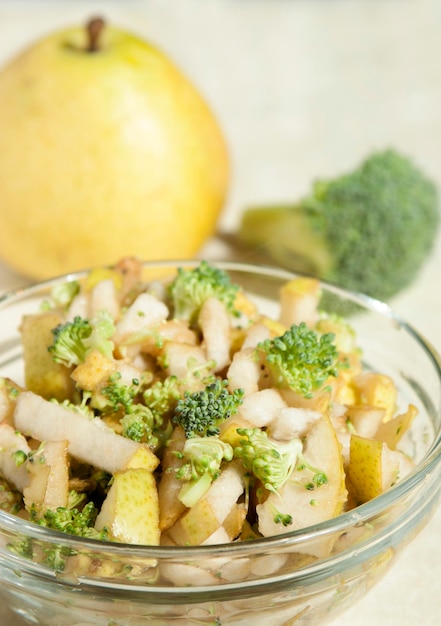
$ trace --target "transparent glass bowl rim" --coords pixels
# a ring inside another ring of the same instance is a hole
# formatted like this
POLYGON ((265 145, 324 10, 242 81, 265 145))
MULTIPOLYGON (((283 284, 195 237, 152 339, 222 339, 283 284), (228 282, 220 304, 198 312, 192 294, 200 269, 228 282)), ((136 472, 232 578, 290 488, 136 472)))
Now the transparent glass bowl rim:
MULTIPOLYGON (((355 525, 360 525, 385 512, 425 480, 426 476, 436 471, 441 472, 441 426, 436 433, 432 444, 416 467, 401 481, 384 493, 370 501, 336 517, 312 526, 272 537, 255 539, 251 541, 212 545, 175 547, 171 546, 144 546, 88 539, 50 530, 24 520, 12 514, 0 510, 0 528, 44 541, 61 543, 74 549, 87 549, 112 552, 115 556, 141 558, 161 558, 183 559, 220 556, 239 556, 290 547, 337 532, 341 532, 355 525)), ((351 292, 321 280, 321 285, 329 292, 358 304, 367 310, 387 318, 411 335, 430 359, 441 385, 441 357, 425 338, 391 308, 388 304, 358 292, 351 292)), ((10 305, 49 289, 60 283, 83 279, 91 269, 84 269, 18 288, 8 292, 0 297, 0 312, 10 305)), ((228 271, 235 271, 288 281, 300 275, 277 267, 239 262, 209 260, 213 264, 228 271)), ((143 269, 193 267, 201 263, 200 259, 182 260, 143 261, 143 269)))

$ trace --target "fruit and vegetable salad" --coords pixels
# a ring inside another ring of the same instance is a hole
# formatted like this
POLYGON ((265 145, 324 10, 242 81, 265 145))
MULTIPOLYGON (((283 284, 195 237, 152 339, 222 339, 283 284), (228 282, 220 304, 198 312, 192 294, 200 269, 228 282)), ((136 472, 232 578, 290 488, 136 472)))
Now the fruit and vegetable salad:
MULTIPOLYGON (((82 280, 71 280, 53 288, 51 295, 34 314, 24 316, 20 323, 24 362, 24 386, 3 377, 0 388, 0 435, 1 507, 36 524, 72 535, 135 545, 194 546, 243 541, 282 534, 330 519, 375 497, 396 484, 414 465, 397 447, 418 411, 412 404, 403 412, 397 412, 397 387, 390 376, 364 368, 357 337, 348 320, 320 312, 320 284, 316 279, 301 277, 288 281, 280 291, 277 318, 265 315, 241 287, 232 282, 227 272, 205 261, 156 279, 142 280, 142 265, 135 258, 125 258, 113 267, 93 270, 82 280)), ((333 546, 318 545, 319 554, 333 546)))

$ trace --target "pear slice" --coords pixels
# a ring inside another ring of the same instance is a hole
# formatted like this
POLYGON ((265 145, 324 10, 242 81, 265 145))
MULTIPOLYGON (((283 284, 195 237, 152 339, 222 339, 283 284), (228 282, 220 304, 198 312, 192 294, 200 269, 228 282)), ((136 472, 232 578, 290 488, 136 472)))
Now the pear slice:
POLYGON ((51 440, 69 440, 68 450, 70 455, 83 462, 104 470, 112 474, 127 467, 135 453, 143 448, 144 464, 148 461, 148 469, 152 471, 157 467, 159 461, 149 448, 139 443, 123 437, 115 433, 98 418, 91 419, 56 403, 48 401, 30 391, 20 392, 18 397, 14 417, 15 426, 20 432, 41 442, 51 440))
MULTIPOLYGON (((346 499, 345 479, 341 449, 334 429, 328 416, 324 415, 315 421, 306 437, 303 453, 303 461, 300 461, 289 479, 277 493, 271 493, 265 501, 257 506, 259 531, 265 536, 272 536, 299 529, 327 520, 339 514, 346 499), (278 513, 290 516, 291 520, 285 527, 278 519, 278 513), (314 483, 314 476, 318 477, 314 483)), ((313 554, 321 555, 330 552, 332 544, 326 539, 308 548, 313 554)))
POLYGON ((160 527, 161 531, 165 531, 173 525, 185 511, 185 505, 179 500, 178 496, 183 484, 182 480, 178 479, 175 472, 182 466, 183 462, 180 454, 184 447, 186 439, 184 430, 179 426, 174 429, 172 434, 164 451, 162 462, 162 470, 158 488, 158 492, 160 507, 160 527))
POLYGON ((358 397, 357 404, 365 404, 384 409, 385 413, 384 417, 384 421, 390 420, 395 412, 397 399, 397 389, 395 383, 392 378, 384 374, 365 371, 355 377, 353 381, 358 397))
POLYGON ((55 398, 60 401, 73 398, 75 387, 74 381, 70 378, 70 369, 61 364, 56 363, 47 349, 53 342, 52 329, 65 320, 59 313, 52 311, 39 314, 24 316, 21 323, 20 329, 23 348, 23 357, 25 372, 25 385, 27 389, 47 399, 55 398))
POLYGON ((214 480, 207 492, 200 498, 192 508, 187 510, 181 517, 169 530, 169 535, 174 542, 179 545, 200 545, 209 537, 222 526, 234 509, 237 501, 244 489, 244 469, 240 462, 233 461, 229 463, 216 480, 214 480))
POLYGON ((378 496, 395 483, 400 473, 401 457, 405 458, 401 453, 392 451, 380 440, 362 437, 358 435, 351 435, 350 444, 350 452, 348 468, 348 473, 351 496, 356 505, 364 503, 378 496))
POLYGON ((109 531, 110 537, 118 542, 143 545, 159 545, 160 536, 159 525, 159 505, 155 478, 152 472, 143 468, 131 468, 114 474, 112 484, 95 522, 95 529, 100 530, 106 527, 109 531))
POLYGON ((369 438, 374 437, 385 415, 385 410, 382 408, 363 404, 361 405, 353 405, 348 407, 346 413, 346 417, 352 425, 358 435, 369 438))
POLYGON ((28 511, 34 506, 37 511, 45 512, 48 508, 54 510, 59 507, 66 507, 68 502, 69 480, 68 444, 67 440, 45 442, 35 453, 32 457, 32 462, 27 463, 30 479, 28 484, 23 492, 25 506, 28 511))
POLYGON ((303 321, 307 323, 310 328, 314 326, 318 318, 318 309, 321 293, 321 288, 320 283, 317 279, 305 277, 298 277, 284 284, 280 291, 280 323, 289 328, 293 324, 299 324, 303 321))
POLYGON ((407 411, 398 415, 389 421, 384 423, 380 424, 375 434, 375 438, 385 442, 391 450, 395 450, 402 437, 411 425, 418 413, 418 409, 414 405, 410 404, 407 411))
POLYGON ((30 479, 26 462, 20 463, 17 462, 17 454, 25 458, 31 451, 29 445, 25 437, 21 434, 12 426, 5 421, 0 423, 0 474, 21 493, 29 483, 30 479))

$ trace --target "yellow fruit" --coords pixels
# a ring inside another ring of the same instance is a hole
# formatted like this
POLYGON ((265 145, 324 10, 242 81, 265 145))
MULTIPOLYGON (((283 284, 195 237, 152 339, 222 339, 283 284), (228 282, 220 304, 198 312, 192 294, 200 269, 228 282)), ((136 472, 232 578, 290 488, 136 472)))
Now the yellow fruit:
POLYGON ((156 483, 153 473, 143 468, 137 467, 113 474, 113 481, 96 521, 95 527, 99 530, 107 527, 112 538, 118 542, 149 545, 158 545, 160 537, 159 526, 159 509, 156 483))
POLYGON ((76 27, 57 32, 38 42, 9 63, 0 75, 0 257, 20 272, 38 279, 86 267, 112 264, 122 256, 132 255, 143 259, 186 258, 194 256, 203 243, 214 231, 227 192, 229 173, 227 148, 222 132, 211 110, 193 86, 163 53, 145 41, 111 26, 105 25, 97 36, 96 51, 88 50, 91 28, 76 27))

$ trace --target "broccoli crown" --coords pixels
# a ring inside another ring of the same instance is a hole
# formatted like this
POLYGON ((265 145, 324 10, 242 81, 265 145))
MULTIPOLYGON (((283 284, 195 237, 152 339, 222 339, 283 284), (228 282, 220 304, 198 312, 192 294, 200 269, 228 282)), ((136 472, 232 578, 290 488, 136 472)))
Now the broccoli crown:
POLYGON ((154 447, 157 443, 157 439, 153 436, 153 432, 155 425, 155 421, 152 413, 149 408, 141 404, 138 403, 130 405, 126 413, 121 419, 122 433, 125 437, 138 442, 148 443, 154 447))
POLYGON ((330 376, 337 376, 340 365, 338 352, 334 343, 335 335, 330 332, 321 335, 308 327, 306 323, 302 322, 298 325, 293 325, 281 336, 266 340, 258 345, 257 350, 264 355, 275 385, 282 388, 289 388, 305 397, 311 397, 313 392, 319 389, 330 376))
POLYGON ((179 268, 176 276, 169 286, 168 291, 173 305, 174 317, 188 321, 193 325, 196 321, 202 306, 208 298, 215 297, 224 303, 228 311, 235 313, 234 306, 235 300, 239 287, 231 282, 229 275, 226 271, 215 267, 203 260, 196 268, 189 270, 179 268))
POLYGON ((438 193, 435 185, 406 157, 390 149, 373 153, 355 170, 334 179, 316 181, 309 196, 290 206, 256 207, 245 210, 239 232, 240 239, 248 245, 262 246, 273 260, 292 270, 313 274, 347 289, 364 293, 385 301, 411 283, 433 246, 439 221, 438 193))
POLYGON ((101 532, 99 533, 93 528, 97 515, 98 510, 93 502, 88 502, 82 509, 65 507, 58 507, 55 509, 47 509, 42 515, 38 515, 35 509, 31 509, 31 520, 42 526, 68 534, 92 538, 105 538, 101 532))
POLYGON ((229 381, 217 379, 202 390, 194 393, 185 392, 183 397, 178 401, 172 421, 183 428, 187 438, 195 436, 213 436, 219 434, 219 425, 225 420, 235 413, 242 402, 244 393, 242 389, 237 389, 230 393, 227 388, 229 381))
POLYGON ((52 329, 53 339, 53 343, 48 349, 52 356, 54 361, 67 366, 78 365, 84 362, 88 354, 95 349, 100 351, 106 356, 110 358, 113 352, 113 343, 109 338, 113 335, 115 328, 109 312, 101 311, 95 317, 90 320, 77 316, 71 321, 64 322, 52 329))
POLYGON ((128 412, 133 403, 133 401, 139 390, 139 379, 133 379, 131 384, 127 385, 121 382, 121 372, 114 372, 109 378, 106 385, 102 389, 102 394, 108 398, 111 409, 116 412, 120 410, 124 412, 128 412))
POLYGON ((173 412, 180 397, 180 393, 178 385, 178 378, 175 376, 169 376, 162 381, 157 381, 143 392, 143 397, 145 404, 151 411, 157 425, 161 424, 165 416, 173 412))
POLYGON ((258 428, 247 429, 238 427, 237 433, 242 437, 234 450, 234 457, 241 459, 245 469, 254 475, 257 479, 261 481, 265 488, 273 492, 277 492, 289 478, 295 467, 298 456, 303 448, 300 439, 294 439, 286 443, 277 443, 269 439, 266 432, 258 428))
POLYGON ((67 309, 75 297, 80 291, 80 285, 78 281, 74 280, 74 281, 63 282, 54 286, 51 291, 51 307, 58 307, 63 309, 67 309))
POLYGON ((185 461, 176 474, 179 479, 188 480, 197 480, 203 475, 208 474, 213 479, 218 478, 223 460, 231 461, 233 457, 233 449, 230 444, 224 442, 215 435, 210 437, 193 437, 186 440, 182 453, 183 457, 185 461))
POLYGON ((361 291, 381 299, 386 299, 407 285, 415 276, 433 244, 439 218, 437 191, 434 185, 406 158, 391 149, 372 155, 355 171, 330 181, 316 181, 312 195, 303 201, 302 207, 308 211, 314 229, 322 234, 332 259, 332 266, 324 278, 352 290, 361 291))
POLYGON ((112 358, 113 354, 114 344, 110 339, 113 335, 115 331, 115 326, 112 318, 110 314, 107 310, 101 310, 90 320, 91 332, 89 336, 84 339, 84 343, 87 349, 88 353, 94 350, 98 350, 105 356, 108 358, 112 358))
POLYGON ((53 338, 53 343, 48 349, 52 356, 54 361, 67 366, 78 365, 84 361, 87 355, 88 350, 83 340, 90 336, 92 329, 89 321, 78 316, 76 316, 73 321, 69 321, 58 325, 52 330, 53 338))

